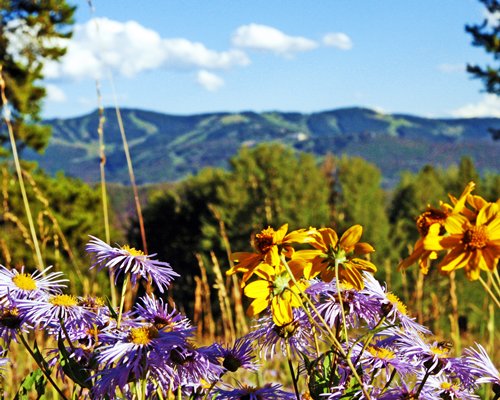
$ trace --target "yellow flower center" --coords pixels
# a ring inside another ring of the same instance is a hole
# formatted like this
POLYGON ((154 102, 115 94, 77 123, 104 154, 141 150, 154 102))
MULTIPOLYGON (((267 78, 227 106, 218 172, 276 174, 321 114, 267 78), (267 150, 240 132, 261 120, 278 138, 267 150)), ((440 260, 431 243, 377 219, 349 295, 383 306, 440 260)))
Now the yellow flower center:
POLYGON ((129 255, 136 256, 142 256, 146 254, 143 251, 135 249, 134 247, 130 247, 129 245, 125 245, 121 247, 121 249, 126 251, 131 254, 129 255))
POLYGON ((55 295, 50 298, 49 301, 52 305, 62 307, 72 307, 77 305, 78 303, 78 299, 74 296, 72 295, 63 294, 59 295, 55 295))
POLYGON ((153 326, 147 326, 145 327, 132 328, 129 334, 129 341, 135 344, 140 345, 148 345, 151 341, 159 336, 158 330, 153 326))
POLYGON ((407 308, 397 296, 390 292, 389 291, 386 295, 387 299, 397 308, 399 312, 405 315, 407 314, 407 308))
POLYGON ((17 274, 12 278, 12 282, 19 288, 23 290, 30 291, 37 289, 37 286, 36 281, 29 275, 24 273, 22 274, 17 274))
POLYGON ((480 249, 486 246, 488 240, 488 236, 486 226, 483 225, 479 226, 472 226, 464 232, 463 238, 463 242, 467 250, 473 250, 480 249))
POLYGON ((442 389, 447 390, 452 388, 453 386, 453 384, 448 382, 442 382, 440 386, 441 388, 442 389))
POLYGON ((263 254, 268 253, 271 249, 274 244, 274 238, 275 232, 273 228, 269 227, 268 228, 261 231, 261 233, 257 234, 255 238, 255 246, 258 251, 263 254))
POLYGON ((439 357, 444 357, 445 359, 448 355, 449 351, 450 350, 446 348, 438 345, 439 346, 431 346, 430 348, 431 352, 439 357))
POLYGON ((394 352, 384 348, 374 347, 376 346, 371 346, 366 349, 370 352, 369 353, 376 357, 380 359, 394 359, 395 355, 394 352))

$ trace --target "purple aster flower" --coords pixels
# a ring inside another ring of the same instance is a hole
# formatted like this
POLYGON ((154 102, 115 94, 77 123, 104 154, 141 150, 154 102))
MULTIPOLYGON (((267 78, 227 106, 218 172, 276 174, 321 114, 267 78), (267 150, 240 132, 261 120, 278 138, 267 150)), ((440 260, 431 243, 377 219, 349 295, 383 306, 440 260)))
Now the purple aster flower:
POLYGON ((474 348, 467 348, 464 352, 465 358, 467 363, 470 367, 470 374, 477 376, 476 383, 478 384, 491 383, 500 390, 500 373, 491 360, 483 346, 477 343, 476 342, 477 350, 474 348))
POLYGON ((408 330, 404 331, 400 331, 395 343, 399 351, 403 354, 410 360, 414 361, 416 365, 432 374, 436 374, 442 371, 449 371, 453 369, 454 365, 460 363, 460 359, 450 357, 450 348, 447 343, 435 341, 430 342, 417 332, 408 330))
POLYGON ((162 299, 156 299, 152 296, 145 296, 140 299, 140 303, 136 305, 134 314, 136 317, 152 324, 158 329, 167 329, 165 330, 176 332, 185 338, 191 337, 194 332, 195 328, 192 327, 189 319, 184 316, 174 309, 168 310, 169 306, 164 303, 162 299))
POLYGON ((158 329, 150 323, 137 326, 126 326, 122 325, 122 329, 101 333, 99 339, 103 345, 97 349, 96 361, 102 366, 102 370, 96 376, 95 384, 92 390, 95 398, 102 398, 105 394, 113 398, 118 389, 126 388, 127 382, 136 382, 143 379, 155 390, 159 390, 165 393, 173 387, 175 376, 174 368, 168 363, 167 356, 171 349, 184 343, 183 337, 175 332, 170 332, 166 330, 158 329))
POLYGON ((58 294, 35 300, 20 299, 16 301, 16 305, 23 318, 30 324, 36 327, 47 328, 50 334, 61 333, 61 323, 64 323, 64 327, 68 331, 82 327, 89 327, 93 325, 95 318, 95 314, 80 306, 78 298, 72 295, 62 294, 58 294))
POLYGON ((295 394, 281 390, 281 385, 277 384, 267 384, 261 387, 256 387, 244 385, 240 385, 240 387, 226 390, 219 388, 216 390, 217 398, 219 400, 288 400, 293 400, 296 398, 295 394))
POLYGON ((10 270, 0 264, 0 299, 8 295, 14 299, 35 299, 48 294, 55 294, 60 293, 62 288, 67 287, 63 282, 69 281, 66 279, 61 279, 63 272, 48 272, 52 267, 51 265, 42 271, 36 271, 30 274, 24 272, 24 265, 19 273, 16 269, 10 270))
POLYGON ((92 238, 86 246, 86 251, 93 257, 93 264, 91 268, 97 267, 100 269, 106 267, 114 271, 115 275, 115 282, 121 274, 125 275, 129 273, 132 284, 136 285, 138 279, 143 278, 151 281, 157 286, 161 293, 167 288, 172 280, 179 275, 173 271, 168 263, 152 259, 157 254, 147 255, 140 251, 125 245, 121 247, 112 247, 96 237, 90 236, 92 238))
POLYGON ((253 349, 252 342, 247 338, 243 337, 237 339, 232 347, 224 347, 220 345, 213 345, 210 347, 214 347, 214 354, 216 358, 220 359, 223 367, 230 372, 235 372, 241 368, 255 371, 259 368, 254 361, 253 349))
POLYGON ((310 355, 315 354, 315 349, 314 336, 312 333, 314 330, 305 312, 302 309, 296 308, 293 311, 294 317, 293 321, 283 326, 276 325, 270 315, 260 318, 254 328, 246 337, 250 341, 257 341, 256 345, 259 349, 261 357, 266 358, 274 356, 278 348, 284 356, 286 353, 287 341, 293 355, 297 356, 302 359, 301 352, 310 355))
POLYGON ((472 400, 479 399, 481 398, 470 391, 463 388, 456 380, 452 379, 446 374, 430 375, 425 383, 426 391, 428 393, 434 393, 436 399, 461 399, 472 400))
POLYGON ((347 326, 351 328, 357 328, 361 327, 363 323, 371 327, 376 326, 381 317, 380 306, 380 302, 372 296, 368 296, 357 290, 350 288, 341 289, 342 308, 340 304, 338 291, 335 280, 328 283, 321 282, 314 284, 309 293, 313 294, 316 298, 316 306, 318 311, 325 321, 331 327, 337 327, 342 321, 342 309, 345 316, 347 326))
POLYGON ((172 348, 167 355, 167 362, 175 369, 174 390, 179 386, 183 389, 190 390, 184 394, 191 394, 191 390, 195 390, 202 385, 202 381, 213 383, 218 381, 220 377, 226 370, 217 363, 213 363, 213 354, 209 351, 207 355, 207 348, 195 349, 190 343, 186 342, 183 344, 172 348))
MULTIPOLYGON (((415 367, 406 359, 401 357, 396 350, 389 347, 382 346, 380 342, 367 346, 360 358, 360 362, 365 368, 369 368, 373 370, 380 370, 384 369, 386 373, 386 378, 389 378, 393 369, 397 371, 400 374, 404 375, 412 371, 415 367)), ((361 350, 362 344, 360 343, 355 346, 359 348, 358 353, 361 350)))
POLYGON ((382 314, 386 316, 386 321, 391 324, 401 323, 405 330, 417 331, 426 334, 432 333, 425 327, 416 322, 413 318, 409 317, 407 312, 407 308, 396 295, 390 292, 387 292, 373 276, 367 272, 363 274, 365 284, 365 288, 360 292, 367 296, 380 301, 382 314))
POLYGON ((7 346, 7 348, 12 340, 17 341, 18 334, 27 333, 32 327, 26 323, 23 316, 21 316, 19 311, 16 306, 4 304, 5 305, 0 305, 0 338, 3 339, 7 346))

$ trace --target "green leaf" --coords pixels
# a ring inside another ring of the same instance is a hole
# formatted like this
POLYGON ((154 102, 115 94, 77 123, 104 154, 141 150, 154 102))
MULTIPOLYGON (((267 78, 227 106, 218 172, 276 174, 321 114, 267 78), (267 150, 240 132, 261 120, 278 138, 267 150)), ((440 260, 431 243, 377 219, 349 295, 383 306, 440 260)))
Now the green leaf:
POLYGON ((75 359, 71 357, 64 344, 64 341, 61 337, 58 341, 59 355, 59 362, 65 374, 76 383, 82 387, 91 389, 92 383, 90 379, 91 376, 89 370, 84 367, 78 363, 75 359))
POLYGON ((25 377, 21 383, 17 393, 13 400, 28 400, 31 398, 29 395, 32 390, 35 389, 38 395, 37 398, 41 399, 44 393, 47 382, 46 378, 41 369, 38 368, 25 377))

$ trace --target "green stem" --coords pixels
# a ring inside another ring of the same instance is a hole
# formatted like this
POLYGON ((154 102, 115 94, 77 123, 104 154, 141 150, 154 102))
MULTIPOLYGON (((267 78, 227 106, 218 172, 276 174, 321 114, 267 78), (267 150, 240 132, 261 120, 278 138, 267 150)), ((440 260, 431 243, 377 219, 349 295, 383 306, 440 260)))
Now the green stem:
POLYGON ((345 313, 340 285, 338 270, 338 265, 339 264, 335 263, 335 271, 336 283, 338 298, 341 310, 342 319, 344 335, 346 344, 348 343, 348 335, 346 321, 345 313))
POLYGON ((387 389, 394 378, 396 374, 396 369, 393 369, 393 370, 389 379, 384 387, 381 392, 382 393, 387 389))
POLYGON ((425 375, 421 383, 420 384, 418 389, 415 395, 415 398, 419 399, 419 395, 423 388, 427 380, 431 373, 430 374, 430 370, 427 370, 425 375))
POLYGON ((120 302, 119 312, 118 317, 117 324, 117 328, 119 328, 121 323, 123 311, 124 304, 126 292, 129 280, 130 279, 128 274, 127 274, 124 280, 122 290, 120 302))
POLYGON ((300 391, 299 393, 297 378, 295 374, 292 362, 291 355, 290 346, 288 340, 286 342, 286 348, 288 365, 292 379, 293 384, 296 397, 297 400, 300 400, 300 391))
POLYGON ((50 375, 49 371, 46 370, 44 365, 39 361, 21 332, 19 332, 19 337, 24 346, 28 352, 37 364, 40 369, 47 379, 52 385, 61 397, 63 400, 67 400, 67 398, 55 382, 50 375))
POLYGON ((494 302, 495 302, 496 306, 500 308, 500 301, 498 300, 496 296, 491 290, 484 280, 483 280, 480 275, 479 278, 478 278, 481 284, 482 284, 486 291, 494 302))
POLYGON ((60 317, 59 320, 60 324, 67 341, 68 341, 69 345, 73 352, 75 351, 75 348, 71 340, 70 339, 68 332, 64 324, 62 317, 60 317))

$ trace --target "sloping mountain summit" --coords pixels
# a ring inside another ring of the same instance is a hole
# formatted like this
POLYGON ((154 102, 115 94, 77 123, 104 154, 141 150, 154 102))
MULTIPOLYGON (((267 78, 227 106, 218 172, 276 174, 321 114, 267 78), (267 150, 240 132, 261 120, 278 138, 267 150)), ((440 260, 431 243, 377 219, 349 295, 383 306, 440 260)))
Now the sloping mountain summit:
MULTIPOLYGON (((492 139, 488 128, 500 129, 500 118, 450 119, 431 119, 399 114, 383 114, 366 108, 345 108, 315 113, 271 112, 211 113, 185 116, 165 114, 135 109, 122 109, 121 113, 138 183, 150 183, 178 180, 207 166, 225 167, 229 158, 243 146, 251 146, 263 142, 278 142, 321 156, 325 154, 359 156, 377 165, 382 171, 386 184, 395 183, 401 170, 416 171, 427 163, 445 167, 458 162, 463 155, 472 157, 478 170, 500 171, 500 142, 492 139)), ((75 118, 46 120, 53 128, 53 135, 44 154, 40 155, 27 151, 23 157, 38 161, 41 167, 52 173, 62 169, 67 175, 78 177, 89 182, 99 181, 98 112, 94 112, 75 118)), ((104 132, 107 178, 111 182, 129 183, 128 172, 119 127, 114 109, 105 109, 104 132)))

